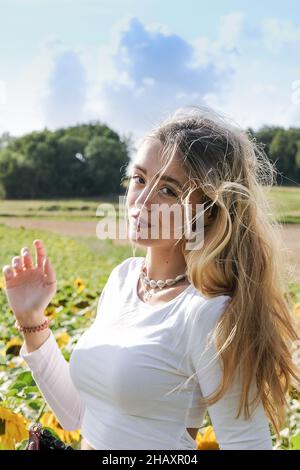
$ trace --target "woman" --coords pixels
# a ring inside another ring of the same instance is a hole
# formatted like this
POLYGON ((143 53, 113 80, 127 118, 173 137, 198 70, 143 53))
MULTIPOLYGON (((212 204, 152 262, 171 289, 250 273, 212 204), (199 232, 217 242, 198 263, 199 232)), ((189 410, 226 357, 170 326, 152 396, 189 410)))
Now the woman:
MULTIPOLYGON (((269 217, 269 208, 260 184, 272 183, 275 170, 262 151, 247 134, 208 108, 195 108, 188 112, 178 111, 155 128, 144 139, 139 148, 130 177, 126 202, 129 224, 129 238, 134 244, 146 248, 146 257, 130 257, 113 269, 101 294, 94 323, 80 338, 73 350, 69 364, 64 358, 49 327, 33 333, 23 331, 25 341, 19 353, 26 360, 41 391, 64 429, 81 429, 83 449, 196 449, 195 438, 207 408, 221 449, 272 449, 270 423, 277 435, 285 419, 287 391, 293 380, 299 381, 298 369, 292 358, 292 346, 299 337, 292 319, 285 289, 280 276, 281 256, 276 227, 269 217), (193 245, 191 234, 198 240, 193 245)), ((42 324, 44 310, 56 292, 56 277, 42 241, 35 239, 36 261, 35 267, 28 249, 13 259, 14 265, 3 267, 8 301, 19 323, 25 327, 42 324)))

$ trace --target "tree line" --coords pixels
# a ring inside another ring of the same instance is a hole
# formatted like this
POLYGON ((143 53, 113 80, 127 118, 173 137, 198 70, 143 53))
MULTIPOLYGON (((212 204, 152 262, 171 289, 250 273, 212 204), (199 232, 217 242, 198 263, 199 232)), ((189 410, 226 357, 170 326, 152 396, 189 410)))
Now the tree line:
POLYGON ((94 197, 122 192, 121 180, 126 174, 126 168, 130 160, 131 137, 122 139, 119 135, 108 127, 98 122, 94 122, 51 131, 47 129, 40 131, 35 131, 17 138, 5 133, 0 138, 0 198, 15 199, 21 199, 83 197, 94 197))
POLYGON ((250 128, 247 129, 250 136, 255 138, 256 141, 262 145, 264 151, 270 160, 275 163, 275 167, 277 171, 277 184, 285 186, 297 186, 300 182, 300 128, 293 127, 288 129, 276 126, 264 126, 256 131, 250 128))
MULTIPOLYGON (((78 125, 51 131, 46 128, 41 131, 34 131, 20 137, 14 137, 7 133, 3 133, 0 137, 0 199, 17 199, 92 197, 123 193, 124 187, 121 182, 126 174, 126 169, 130 161, 131 137, 122 138, 107 126, 96 121, 91 123, 78 125)), ((273 161, 278 172, 277 179, 277 184, 292 186, 300 183, 300 128, 285 129, 273 126, 265 126, 255 132, 251 127, 247 129, 249 135, 262 145, 267 156, 273 161)))

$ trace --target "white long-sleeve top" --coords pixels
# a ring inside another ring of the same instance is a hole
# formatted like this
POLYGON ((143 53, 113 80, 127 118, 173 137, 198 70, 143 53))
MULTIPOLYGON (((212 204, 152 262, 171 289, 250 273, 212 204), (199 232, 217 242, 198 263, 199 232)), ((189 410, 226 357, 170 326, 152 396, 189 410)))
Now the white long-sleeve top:
MULTIPOLYGON (((19 354, 27 363, 42 394, 63 428, 67 430, 80 429, 82 435, 94 449, 196 449, 196 443, 186 428, 200 428, 207 409, 199 404, 199 397, 214 392, 222 377, 221 361, 212 356, 217 352, 211 337, 217 321, 230 300, 230 296, 222 295, 212 298, 205 297, 191 284, 175 298, 163 305, 153 306, 144 303, 137 294, 138 279, 143 257, 130 257, 113 269, 99 298, 96 317, 93 323, 81 336, 72 351, 69 362, 65 360, 52 331, 46 341, 35 351, 28 353, 24 342, 19 354)), ((220 449, 273 449, 268 421, 261 403, 255 410, 250 420, 245 420, 242 414, 235 420, 241 387, 237 380, 218 402, 207 407, 220 449)))

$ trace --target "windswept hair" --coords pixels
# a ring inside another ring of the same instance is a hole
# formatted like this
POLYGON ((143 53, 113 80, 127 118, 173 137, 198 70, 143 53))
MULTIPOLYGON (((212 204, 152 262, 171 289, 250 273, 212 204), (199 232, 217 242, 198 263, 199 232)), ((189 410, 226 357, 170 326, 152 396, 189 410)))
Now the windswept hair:
POLYGON ((278 437, 286 418, 287 398, 290 387, 298 386, 300 382, 299 366, 293 355, 293 347, 299 340, 298 326, 292 312, 292 300, 288 285, 290 273, 287 264, 281 236, 281 226, 276 222, 271 205, 267 198, 267 192, 276 182, 276 168, 264 153, 262 144, 257 143, 256 139, 237 125, 207 106, 192 106, 179 109, 153 128, 143 139, 157 139, 161 142, 164 156, 170 161, 176 155, 182 159, 183 169, 188 176, 189 183, 183 192, 182 203, 187 205, 191 191, 200 190, 199 203, 204 203, 205 209, 211 211, 211 222, 205 228, 204 242, 199 250, 183 250, 189 279, 204 296, 213 297, 223 294, 231 296, 230 301, 218 322, 214 334, 216 349, 223 362, 223 374, 222 383, 214 393, 202 399, 205 405, 211 405, 220 399, 233 381, 237 372, 241 374, 242 387, 237 417, 244 411, 245 419, 249 418, 249 397, 252 384, 256 384, 256 395, 251 404, 257 405, 261 401, 278 437))

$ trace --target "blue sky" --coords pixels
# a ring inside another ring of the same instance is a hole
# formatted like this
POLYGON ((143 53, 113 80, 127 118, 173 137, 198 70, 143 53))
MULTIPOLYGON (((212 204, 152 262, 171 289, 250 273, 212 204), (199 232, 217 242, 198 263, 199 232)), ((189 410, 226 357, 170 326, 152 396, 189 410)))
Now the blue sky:
POLYGON ((97 119, 106 123, 122 134, 130 133, 137 139, 154 124, 179 106, 206 104, 227 115, 240 125, 258 128, 263 125, 300 126, 300 5, 296 0, 253 2, 248 1, 188 0, 181 2, 166 0, 0 0, 1 11, 0 90, 0 133, 8 131, 15 136, 46 127, 51 129, 97 119))

